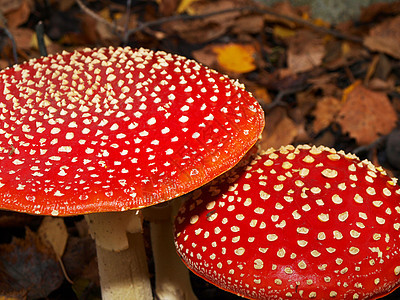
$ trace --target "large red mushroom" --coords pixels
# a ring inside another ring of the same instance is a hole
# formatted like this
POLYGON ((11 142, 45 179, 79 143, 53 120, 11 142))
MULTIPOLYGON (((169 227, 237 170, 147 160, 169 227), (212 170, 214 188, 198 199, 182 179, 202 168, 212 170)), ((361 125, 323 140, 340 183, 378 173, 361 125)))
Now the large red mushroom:
MULTIPOLYGON (((152 299, 143 244, 141 209, 175 198, 201 186, 235 165, 257 140, 264 125, 263 111, 253 97, 238 83, 185 57, 143 49, 111 48, 87 49, 35 59, 0 72, 0 189, 0 208, 31 214, 59 216, 86 214, 90 228, 96 239, 103 298, 110 299, 152 299), (126 230, 133 233, 126 236, 126 230)), ((176 284, 180 278, 173 278, 176 284)))
POLYGON ((250 299, 369 299, 381 297, 399 286, 400 278, 400 189, 395 178, 390 178, 381 167, 376 167, 368 161, 360 161, 356 156, 324 147, 312 147, 303 145, 296 147, 290 146, 264 151, 247 166, 234 169, 207 185, 194 192, 192 198, 182 205, 175 221, 176 248, 186 265, 201 277, 223 289, 250 299))

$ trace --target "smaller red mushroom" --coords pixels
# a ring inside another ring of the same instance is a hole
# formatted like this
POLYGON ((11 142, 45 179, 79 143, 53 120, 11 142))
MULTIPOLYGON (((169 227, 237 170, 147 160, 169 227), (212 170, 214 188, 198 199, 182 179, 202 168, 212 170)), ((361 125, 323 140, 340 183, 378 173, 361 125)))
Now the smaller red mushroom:
POLYGON ((194 192, 192 198, 181 207, 175 222, 175 242, 178 253, 189 268, 199 276, 223 289, 250 299, 316 298, 321 299, 371 299, 386 295, 399 285, 400 277, 400 189, 395 178, 389 178, 383 169, 365 160, 361 161, 354 155, 328 148, 304 146, 288 146, 263 152, 246 167, 236 168, 226 175, 194 192))

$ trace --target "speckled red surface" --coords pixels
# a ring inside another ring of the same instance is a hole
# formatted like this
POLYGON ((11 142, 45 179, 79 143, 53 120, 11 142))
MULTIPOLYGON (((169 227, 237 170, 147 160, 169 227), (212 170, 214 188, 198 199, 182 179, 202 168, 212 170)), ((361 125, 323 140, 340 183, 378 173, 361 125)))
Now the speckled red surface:
POLYGON ((274 152, 267 151, 253 161, 247 169, 241 168, 233 170, 198 190, 181 208, 176 220, 176 242, 177 250, 188 267, 198 275, 224 289, 249 298, 260 299, 368 299, 385 295, 397 285, 400 279, 399 233, 400 225, 400 190, 395 179, 389 178, 380 167, 376 167, 366 161, 361 162, 353 156, 327 148, 313 148, 303 146, 299 148, 287 147, 274 152))
POLYGON ((36 214, 69 215, 103 211, 118 211, 144 207, 168 200, 188 192, 204 184, 234 166, 256 141, 262 130, 264 123, 263 112, 255 99, 238 84, 216 72, 183 57, 143 49, 135 50, 128 48, 103 48, 96 50, 90 49, 32 60, 21 65, 0 72, 0 181, 0 208, 36 214))

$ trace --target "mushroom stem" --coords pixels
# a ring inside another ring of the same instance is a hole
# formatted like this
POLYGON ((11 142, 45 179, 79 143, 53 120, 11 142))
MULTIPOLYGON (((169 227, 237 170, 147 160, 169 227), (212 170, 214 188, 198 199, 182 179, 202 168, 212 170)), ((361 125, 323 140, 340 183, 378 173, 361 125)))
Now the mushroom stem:
POLYGON ((149 300, 153 299, 152 294, 148 271, 147 262, 142 231, 142 221, 137 211, 127 211, 85 215, 92 236, 96 241, 97 254, 101 288, 102 294, 102 299, 138 299, 149 300))
POLYGON ((145 209, 144 213, 146 219, 150 221, 150 228, 153 256, 155 267, 155 291, 158 300, 193 300, 197 299, 192 289, 189 276, 189 271, 177 254, 174 246, 173 227, 172 217, 175 209, 180 206, 181 202, 177 198, 171 203, 165 203, 145 209))

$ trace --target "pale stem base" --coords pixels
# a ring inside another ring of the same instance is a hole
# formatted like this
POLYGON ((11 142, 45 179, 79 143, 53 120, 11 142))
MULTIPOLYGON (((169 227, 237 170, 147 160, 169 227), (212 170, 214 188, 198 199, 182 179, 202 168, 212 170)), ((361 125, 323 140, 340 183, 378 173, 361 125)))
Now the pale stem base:
POLYGON ((129 211, 125 212, 105 213, 90 214, 85 216, 91 233, 96 242, 99 272, 102 295, 102 300, 131 299, 151 300, 153 299, 149 276, 146 256, 142 231, 142 222, 139 214, 135 211, 129 211))
POLYGON ((197 299, 192 289, 189 276, 189 271, 179 257, 174 246, 173 227, 174 206, 180 207, 180 199, 176 199, 168 203, 147 208, 144 211, 145 218, 150 221, 150 227, 152 247, 155 270, 155 292, 158 300, 193 300, 197 299))

